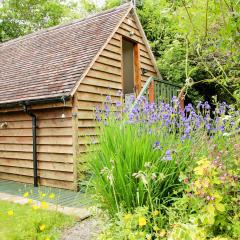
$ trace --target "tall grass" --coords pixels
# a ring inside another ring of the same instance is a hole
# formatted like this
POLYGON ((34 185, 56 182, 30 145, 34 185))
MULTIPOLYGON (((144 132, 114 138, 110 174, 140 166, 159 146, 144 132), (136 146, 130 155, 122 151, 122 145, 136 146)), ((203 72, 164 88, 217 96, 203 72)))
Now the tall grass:
POLYGON ((123 208, 130 211, 138 206, 143 206, 147 205, 151 208, 162 202, 169 202, 173 197, 178 195, 182 187, 181 177, 187 167, 192 164, 202 156, 207 155, 213 145, 218 141, 224 138, 219 126, 213 125, 209 115, 209 111, 205 109, 205 115, 197 115, 195 111, 191 109, 184 114, 166 104, 159 107, 150 105, 146 102, 141 102, 130 114, 125 110, 121 118, 116 117, 116 112, 111 114, 108 109, 103 115, 99 130, 99 144, 91 146, 91 150, 87 156, 87 161, 89 164, 92 175, 91 183, 98 199, 103 207, 113 214, 123 208), (210 123, 211 127, 215 131, 215 135, 220 137, 212 137, 209 128, 210 123))

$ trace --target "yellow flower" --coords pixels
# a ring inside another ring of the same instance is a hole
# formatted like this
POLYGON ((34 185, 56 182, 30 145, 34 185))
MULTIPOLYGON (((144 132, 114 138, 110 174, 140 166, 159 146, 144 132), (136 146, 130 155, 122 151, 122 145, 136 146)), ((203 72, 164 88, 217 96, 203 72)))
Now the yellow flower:
POLYGON ((51 199, 54 199, 55 198, 55 194, 53 193, 49 195, 50 200, 51 199))
POLYGON ((124 217, 124 221, 127 222, 132 218, 132 215, 130 214, 126 214, 124 217))
POLYGON ((157 210, 156 210, 152 212, 152 216, 154 216, 154 217, 159 215, 159 211, 157 210))
POLYGON ((46 237, 45 240, 50 240, 50 237, 46 237))
POLYGON ((41 196, 44 197, 47 195, 44 193, 42 193, 41 196))
POLYGON ((45 224, 41 224, 39 227, 40 231, 44 231, 46 227, 45 224))
POLYGON ((23 196, 26 198, 29 196, 29 192, 25 192, 23 196))
POLYGON ((145 226, 147 222, 145 217, 139 217, 139 225, 140 227, 145 226))
POLYGON ((41 202, 41 206, 43 209, 47 209, 48 208, 48 204, 45 202, 41 202))
POLYGON ((30 204, 34 201, 32 199, 28 199, 28 204, 30 204))
POLYGON ((8 216, 13 216, 14 215, 14 211, 13 210, 9 210, 8 212, 8 216))
POLYGON ((31 207, 35 210, 37 210, 39 207, 35 205, 34 205, 31 207))

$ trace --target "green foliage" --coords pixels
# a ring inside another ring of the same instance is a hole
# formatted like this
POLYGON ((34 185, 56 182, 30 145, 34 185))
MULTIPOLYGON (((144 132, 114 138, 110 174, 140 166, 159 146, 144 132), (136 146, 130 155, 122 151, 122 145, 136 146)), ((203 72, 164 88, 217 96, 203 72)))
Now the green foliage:
POLYGON ((146 134, 147 129, 144 130, 142 125, 124 125, 120 122, 110 122, 106 126, 102 126, 99 139, 100 144, 93 148, 86 161, 90 163, 90 169, 93 175, 92 183, 102 206, 114 213, 122 207, 130 210, 138 206, 143 206, 147 204, 153 204, 164 199, 173 193, 171 188, 179 183, 178 178, 180 171, 184 169, 189 160, 189 153, 191 148, 191 144, 184 148, 182 147, 181 140, 176 140, 174 136, 165 136, 163 132, 156 132, 156 134, 146 134), (174 159, 180 156, 182 160, 179 164, 174 161, 163 161, 164 153, 169 149, 175 149, 174 159), (162 150, 153 150, 153 146, 156 141, 164 142, 164 146, 162 150))
POLYGON ((124 212, 118 213, 101 235, 99 239, 109 240, 112 239, 150 239, 185 240, 202 240, 206 239, 217 240, 239 239, 240 234, 239 229, 240 224, 239 207, 239 198, 238 194, 239 184, 238 180, 239 172, 238 166, 239 164, 240 144, 233 144, 239 140, 239 135, 235 138, 229 138, 224 141, 218 138, 213 139, 209 144, 209 154, 204 158, 200 158, 196 163, 195 167, 190 166, 180 175, 180 180, 184 182, 185 186, 182 190, 182 195, 174 199, 174 203, 170 205, 162 204, 156 205, 153 211, 148 207, 142 208, 136 208, 132 213, 124 212), (219 145, 213 145, 215 141, 219 145))
POLYGON ((57 25, 69 19, 75 18, 78 16, 73 12, 74 4, 67 4, 61 1, 55 0, 5 0, 0 8, 0 42, 6 41, 36 31, 40 29, 49 27, 57 25))
POLYGON ((48 211, 40 209, 35 210, 29 205, 25 205, 15 204, 3 201, 0 201, 0 239, 22 240, 31 239, 35 239, 44 240, 48 239, 51 240, 58 239, 60 235, 60 230, 66 227, 71 226, 74 222, 73 218, 54 211, 48 211))
MULTIPOLYGON (((226 1, 214 1, 210 0, 202 1, 181 1, 159 0, 143 0, 143 5, 138 5, 138 13, 142 24, 155 56, 156 56, 159 69, 164 79, 182 84, 183 86, 187 81, 187 101, 195 102, 201 99, 208 100, 210 103, 212 95, 218 95, 219 101, 226 101, 230 103, 240 103, 240 68, 239 64, 240 60, 240 50, 239 46, 240 42, 240 19, 239 15, 240 7, 239 1, 228 0, 226 1)), ((120 1, 108 0, 105 7, 112 7, 120 4, 120 1)))

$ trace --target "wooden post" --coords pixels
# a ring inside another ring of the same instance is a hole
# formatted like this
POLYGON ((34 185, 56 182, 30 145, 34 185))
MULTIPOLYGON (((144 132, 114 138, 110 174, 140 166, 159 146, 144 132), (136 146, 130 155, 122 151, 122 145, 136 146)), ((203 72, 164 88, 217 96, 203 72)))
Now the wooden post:
POLYGON ((79 151, 78 136, 79 138, 78 120, 78 102, 77 95, 76 93, 73 97, 72 115, 72 132, 73 144, 72 142, 73 148, 73 166, 74 184, 74 190, 76 191, 78 190, 77 181, 78 180, 77 169, 79 151))
POLYGON ((137 42, 134 46, 134 79, 135 77, 134 81, 136 93, 136 95, 139 95, 142 86, 141 85, 141 75, 140 58, 140 44, 138 43, 137 42))
POLYGON ((180 102, 179 107, 180 105, 180 111, 183 112, 184 112, 185 105, 184 104, 184 97, 185 99, 184 92, 184 88, 182 88, 178 96, 178 98, 180 102))
POLYGON ((154 103, 155 102, 154 89, 154 80, 152 80, 151 84, 149 86, 149 101, 150 103, 154 103))

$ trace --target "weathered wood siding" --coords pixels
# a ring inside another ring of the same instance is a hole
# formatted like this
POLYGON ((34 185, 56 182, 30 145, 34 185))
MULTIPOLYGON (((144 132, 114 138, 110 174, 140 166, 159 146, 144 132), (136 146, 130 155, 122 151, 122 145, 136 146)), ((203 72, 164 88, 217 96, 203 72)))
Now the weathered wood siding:
POLYGON ((123 91, 122 60, 122 37, 125 37, 134 41, 140 44, 140 66, 148 70, 146 74, 141 76, 142 86, 150 76, 157 75, 152 63, 151 58, 145 45, 141 34, 133 17, 130 16, 126 18, 98 58, 80 85, 76 93, 78 101, 78 115, 79 141, 79 150, 82 154, 86 152, 86 144, 90 144, 92 142, 97 142, 95 126, 96 126, 94 108, 100 105, 106 100, 106 96, 111 96, 112 102, 121 101, 118 91, 123 91), (129 32, 134 32, 134 36, 130 36, 129 32))
MULTIPOLYGON (((45 108, 42 106, 34 106, 34 108, 42 108, 37 110, 32 110, 37 117, 37 153, 40 184, 55 187, 73 189, 74 185, 73 162, 73 145, 72 122, 72 107, 57 107, 58 103, 54 105, 48 105, 55 108, 45 108), (65 114, 65 118, 61 118, 63 113, 65 114)), ((7 128, 0 128, 0 179, 4 179, 18 181, 26 183, 33 183, 33 172, 32 149, 32 124, 31 117, 25 113, 16 109, 9 109, 9 112, 5 108, 4 112, 0 110, 0 123, 7 122, 7 128)))

